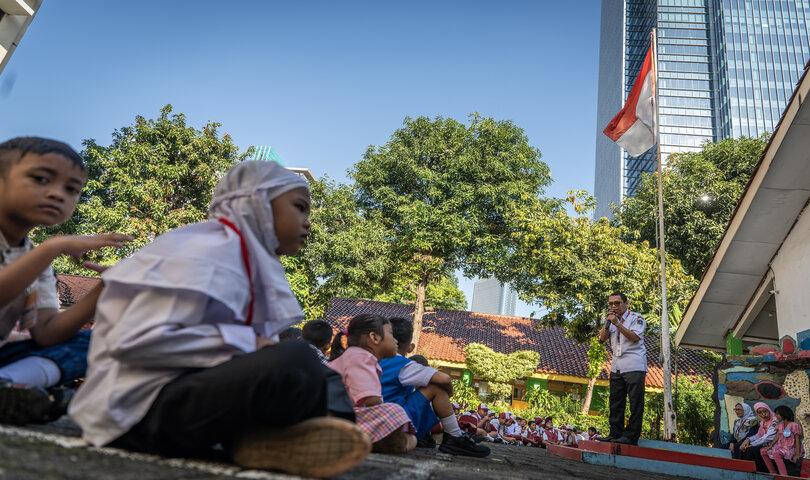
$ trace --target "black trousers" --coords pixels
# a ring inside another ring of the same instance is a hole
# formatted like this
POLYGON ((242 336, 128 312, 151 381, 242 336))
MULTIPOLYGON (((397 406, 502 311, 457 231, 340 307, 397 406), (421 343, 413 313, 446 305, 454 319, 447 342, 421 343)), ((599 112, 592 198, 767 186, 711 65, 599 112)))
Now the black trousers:
POLYGON ((609 409, 610 437, 615 438, 624 436, 631 440, 638 440, 641 434, 644 408, 644 387, 646 372, 642 371, 633 371, 629 372, 611 372, 610 378, 609 409), (627 400, 628 396, 630 404, 630 416, 625 427, 624 419, 627 400))
POLYGON ((351 410, 351 404, 338 375, 320 363, 314 351, 305 342, 289 341, 238 357, 212 368, 193 370, 165 385, 143 419, 126 433, 111 443, 113 447, 168 456, 211 456, 215 445, 220 444, 227 448, 237 435, 261 426, 278 427, 289 426, 310 418, 327 415, 328 407, 335 405, 339 411, 344 402, 351 410))

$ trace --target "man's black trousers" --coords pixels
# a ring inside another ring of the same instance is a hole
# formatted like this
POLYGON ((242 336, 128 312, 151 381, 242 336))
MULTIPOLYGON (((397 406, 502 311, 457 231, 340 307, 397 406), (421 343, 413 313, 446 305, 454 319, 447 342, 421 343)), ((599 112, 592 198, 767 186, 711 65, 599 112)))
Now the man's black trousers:
POLYGON ((636 442, 641 434, 644 406, 644 388, 646 372, 642 371, 632 371, 630 372, 612 372, 610 376, 610 387, 609 402, 610 414, 609 418, 611 438, 625 437, 636 442), (630 416, 625 427, 624 416, 628 396, 630 404, 630 416))
POLYGON ((334 405, 343 401, 354 420, 350 402, 338 374, 321 364, 312 348, 302 341, 288 341, 248 354, 238 356, 227 362, 211 368, 193 370, 165 385, 143 419, 109 446, 169 456, 210 456, 213 446, 219 444, 226 448, 241 433, 260 427, 286 427, 314 417, 325 416, 328 410, 339 416, 348 417, 335 410, 334 405))

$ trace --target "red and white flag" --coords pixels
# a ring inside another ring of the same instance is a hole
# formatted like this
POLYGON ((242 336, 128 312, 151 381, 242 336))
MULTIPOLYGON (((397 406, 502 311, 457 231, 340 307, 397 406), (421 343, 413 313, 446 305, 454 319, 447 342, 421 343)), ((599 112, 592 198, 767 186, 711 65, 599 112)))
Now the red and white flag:
POLYGON ((653 84, 655 72, 653 66, 651 46, 647 53, 640 71, 623 107, 604 129, 603 133, 624 149, 631 156, 636 157, 646 152, 656 143, 655 132, 655 96, 653 84))

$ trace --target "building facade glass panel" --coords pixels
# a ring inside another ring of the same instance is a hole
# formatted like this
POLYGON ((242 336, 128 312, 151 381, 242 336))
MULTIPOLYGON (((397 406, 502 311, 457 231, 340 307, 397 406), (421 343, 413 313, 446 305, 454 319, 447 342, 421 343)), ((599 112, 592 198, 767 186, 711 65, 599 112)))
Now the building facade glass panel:
MULTIPOLYGON (((810 56, 810 0, 628 0, 613 3, 603 0, 598 121, 598 136, 606 123, 603 96, 621 90, 623 102, 630 90, 649 46, 649 31, 656 26, 658 31, 659 111, 662 156, 665 160, 672 153, 698 151, 703 143, 731 137, 758 136, 774 128, 810 56), (620 79, 601 75, 603 65, 620 61, 624 67, 620 79), (604 46, 605 40, 622 45, 604 46), (609 33, 620 29, 621 35, 609 33), (620 12, 615 3, 622 3, 620 12)), ((641 174, 656 169, 655 148, 634 159, 617 148, 611 150, 598 141, 596 163, 598 176, 596 182, 597 216, 611 216, 610 204, 619 204, 624 196, 633 195, 639 183, 641 174), (607 181, 616 182, 616 177, 605 169, 606 164, 619 165, 620 179, 617 186, 606 185, 607 181)))

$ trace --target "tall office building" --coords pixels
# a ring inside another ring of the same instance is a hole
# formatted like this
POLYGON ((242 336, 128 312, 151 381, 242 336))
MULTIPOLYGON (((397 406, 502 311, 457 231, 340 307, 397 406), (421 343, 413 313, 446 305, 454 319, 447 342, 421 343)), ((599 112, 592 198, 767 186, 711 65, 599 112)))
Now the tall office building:
POLYGON ((21 39, 40 7, 42 2, 41 0, 0 0, 0 73, 1 73, 21 39))
POLYGON ((661 149, 664 160, 672 153, 699 150, 705 141, 718 141, 728 137, 757 136, 774 128, 810 55, 810 0, 602 0, 595 178, 596 216, 611 216, 611 204, 619 204, 624 196, 633 195, 638 186, 641 174, 656 169, 655 148, 638 157, 630 157, 602 133, 602 129, 620 109, 631 88, 649 46, 649 31, 656 26, 658 34, 658 76, 661 149))
POLYGON ((494 278, 477 280, 474 284, 471 306, 471 311, 475 312, 505 315, 514 315, 516 310, 517 294, 513 289, 494 278))

